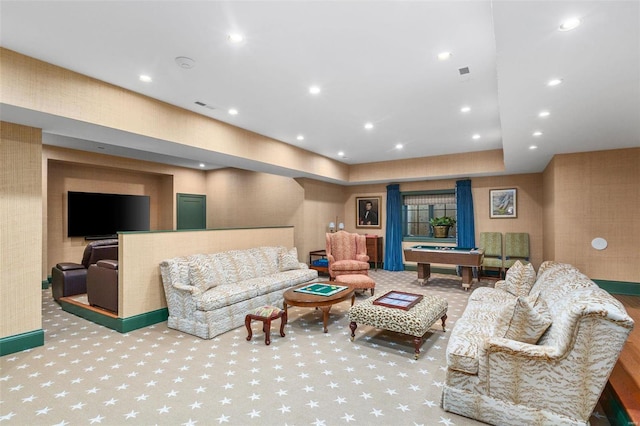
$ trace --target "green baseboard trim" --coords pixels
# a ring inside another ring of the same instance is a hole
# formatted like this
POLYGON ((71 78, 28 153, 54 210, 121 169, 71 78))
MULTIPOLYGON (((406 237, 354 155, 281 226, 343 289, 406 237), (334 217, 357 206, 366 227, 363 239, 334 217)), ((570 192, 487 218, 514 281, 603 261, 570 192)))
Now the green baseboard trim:
POLYGON ((611 425, 632 425, 634 424, 624 407, 621 403, 609 382, 607 382, 599 401, 604 412, 611 425))
POLYGON ((44 330, 40 329, 21 334, 0 338, 0 356, 2 356, 44 345, 44 330))
POLYGON ((634 296, 640 296, 640 283, 619 281, 613 281, 596 279, 592 279, 599 287, 605 290, 610 293, 615 294, 627 295, 634 296))
POLYGON ((127 318, 116 318, 73 304, 63 301, 59 301, 62 309, 73 314, 81 317, 90 321, 122 333, 126 333, 131 331, 137 329, 165 321, 168 319, 168 309, 164 308, 127 318))

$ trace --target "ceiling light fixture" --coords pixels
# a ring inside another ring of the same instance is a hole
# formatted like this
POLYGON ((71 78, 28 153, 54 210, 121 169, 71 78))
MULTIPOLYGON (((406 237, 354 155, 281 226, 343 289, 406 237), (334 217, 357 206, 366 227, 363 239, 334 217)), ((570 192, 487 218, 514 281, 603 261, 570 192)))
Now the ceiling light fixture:
POLYGON ((232 108, 228 110, 228 113, 231 115, 236 115, 238 114, 238 110, 234 108, 232 108))
POLYGON ((550 114, 550 112, 548 111, 541 111, 538 115, 539 117, 544 118, 548 117, 550 114))
POLYGON ((536 145, 531 145, 530 147, 529 145, 529 150, 534 150, 538 148, 538 146, 536 145))
POLYGON ((321 91, 320 87, 314 85, 309 88, 309 93, 315 95, 319 94, 321 91))
POLYGON ((478 134, 474 134, 473 136, 472 134, 472 139, 477 140, 481 138, 482 137, 478 134))
POLYGON ((244 41, 244 37, 242 34, 236 33, 232 33, 228 34, 228 40, 234 43, 239 43, 243 41, 244 41))
POLYGON ((204 163, 200 163, 199 166, 200 168, 204 168, 205 166, 205 164, 204 163))
POLYGON ((395 148, 399 150, 403 148, 403 144, 399 143, 397 144, 396 144, 395 148))
POLYGON ((343 151, 339 151, 338 154, 338 156, 343 157, 345 156, 345 153, 343 151))
POLYGON ((176 57, 175 60, 179 67, 183 69, 190 69, 194 67, 196 62, 192 59, 187 57, 180 56, 182 57, 176 57))
POLYGON ((560 84, 564 81, 561 79, 555 78, 557 79, 553 79, 548 82, 547 85, 552 87, 560 84))
POLYGON ((447 51, 443 52, 442 52, 437 55, 438 60, 443 61, 450 59, 452 55, 451 52, 445 52, 447 51))
POLYGON ((299 141, 301 141, 305 139, 303 135, 299 135, 295 138, 299 141))
POLYGON ((468 106, 464 106, 459 110, 463 113, 467 113, 470 112, 471 108, 468 106))
POLYGON ((152 82, 152 78, 150 76, 146 75, 140 75, 139 77, 140 81, 147 82, 152 82))
POLYGON ((535 131, 533 134, 534 137, 538 137, 542 135, 543 133, 540 131, 535 131))
POLYGON ((569 31, 574 29, 578 27, 581 23, 580 19, 573 17, 575 18, 570 18, 562 22, 558 29, 560 31, 569 31))
POLYGON ((364 124, 364 128, 368 130, 373 129, 374 125, 372 124, 374 123, 368 122, 364 124))

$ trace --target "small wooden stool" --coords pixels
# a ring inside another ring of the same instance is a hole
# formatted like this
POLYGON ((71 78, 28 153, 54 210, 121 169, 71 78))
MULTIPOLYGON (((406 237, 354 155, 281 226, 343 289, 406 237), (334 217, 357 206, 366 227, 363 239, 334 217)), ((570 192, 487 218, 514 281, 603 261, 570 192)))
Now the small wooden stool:
POLYGON ((287 315, 286 311, 273 306, 266 305, 255 309, 245 316, 245 323, 248 333, 247 341, 251 341, 252 335, 251 320, 258 320, 263 322, 263 331, 265 334, 265 345, 271 345, 270 335, 271 321, 279 318, 281 319, 280 334, 283 338, 285 336, 284 327, 287 322, 287 315))
POLYGON ((374 295, 375 281, 368 276, 361 274, 347 274, 345 275, 340 275, 336 276, 335 281, 338 285, 339 284, 347 285, 357 290, 363 290, 370 289, 372 297, 374 295))

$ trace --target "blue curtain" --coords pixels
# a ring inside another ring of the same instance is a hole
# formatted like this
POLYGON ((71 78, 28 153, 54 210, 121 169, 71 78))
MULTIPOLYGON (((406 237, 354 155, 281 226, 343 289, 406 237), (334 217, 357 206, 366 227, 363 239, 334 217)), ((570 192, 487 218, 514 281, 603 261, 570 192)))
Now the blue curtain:
POLYGON ((457 246, 460 247, 470 248, 475 247, 475 235, 474 216, 473 201, 471 187, 471 180, 456 180, 456 197, 457 219, 457 246))
POLYGON ((392 184, 387 186, 386 228, 384 259, 384 269, 392 271, 404 271, 402 252, 402 201, 399 189, 399 184, 392 184))
MULTIPOLYGON (((475 248, 475 235, 474 216, 473 201, 471 187, 471 180, 456 180, 456 197, 457 219, 457 247, 475 248)), ((456 267, 459 276, 461 273, 461 267, 456 267)), ((477 278, 477 272, 475 267, 473 273, 477 278)))

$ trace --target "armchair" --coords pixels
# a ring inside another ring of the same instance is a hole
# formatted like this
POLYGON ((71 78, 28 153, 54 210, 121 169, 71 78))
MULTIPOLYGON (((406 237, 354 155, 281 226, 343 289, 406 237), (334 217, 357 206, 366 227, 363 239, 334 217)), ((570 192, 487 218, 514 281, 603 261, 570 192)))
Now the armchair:
POLYGON ((90 265, 88 269, 86 281, 88 302, 92 306, 96 306, 113 312, 117 314, 118 310, 118 260, 99 260, 96 264, 90 265))
POLYGON ((366 250, 366 236, 344 231, 338 231, 337 233, 326 233, 326 253, 328 261, 328 269, 331 280, 334 280, 336 276, 357 274, 368 275, 369 265, 369 257, 366 250))
POLYGON ((86 277, 89 266, 96 263, 100 260, 107 259, 118 260, 118 239, 109 239, 90 242, 85 248, 81 263, 74 263, 70 262, 58 263, 52 270, 52 292, 53 296, 56 301, 63 297, 86 293, 86 277))

